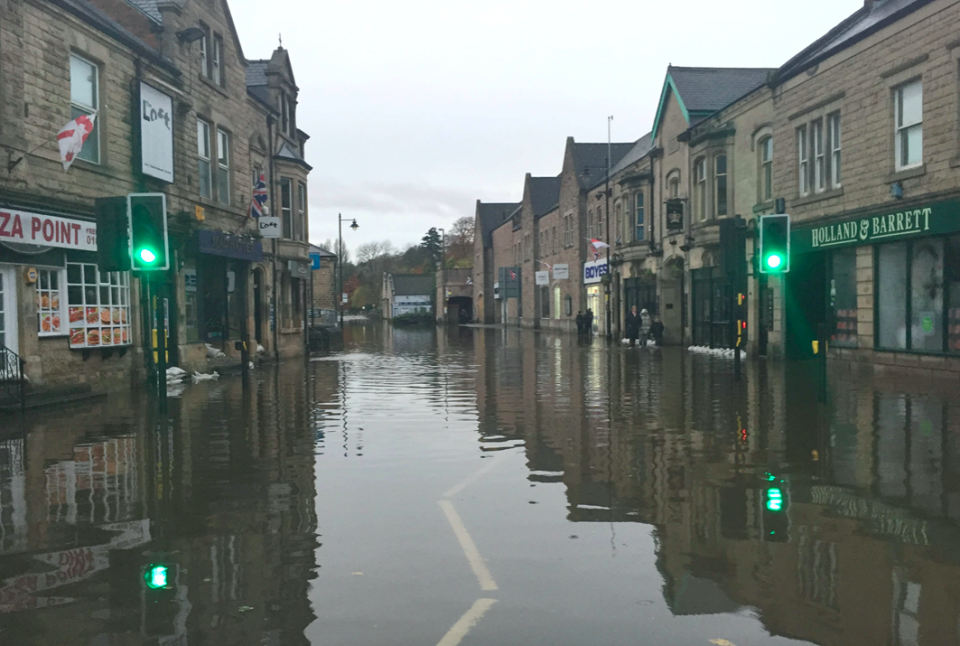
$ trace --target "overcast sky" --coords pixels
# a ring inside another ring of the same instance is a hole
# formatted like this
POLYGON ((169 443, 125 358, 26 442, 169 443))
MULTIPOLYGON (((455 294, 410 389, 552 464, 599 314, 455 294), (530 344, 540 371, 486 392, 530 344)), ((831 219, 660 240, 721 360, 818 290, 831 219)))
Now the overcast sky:
POLYGON ((315 243, 337 236, 337 212, 358 220, 359 231, 344 230, 345 244, 351 249, 366 241, 389 239, 398 247, 418 242, 430 226, 447 227, 460 216, 474 216, 475 201, 520 201, 524 174, 557 175, 567 135, 581 142, 606 142, 606 115, 613 115, 613 141, 633 141, 650 130, 667 65, 700 66, 777 67, 858 8, 862 0, 807 0, 801 3, 754 0, 705 1, 619 0, 419 0, 359 2, 352 0, 231 0, 230 5, 247 59, 270 57, 282 32, 283 45, 289 50, 299 88, 298 126, 310 134, 306 158, 313 168, 310 178, 310 236, 315 243))

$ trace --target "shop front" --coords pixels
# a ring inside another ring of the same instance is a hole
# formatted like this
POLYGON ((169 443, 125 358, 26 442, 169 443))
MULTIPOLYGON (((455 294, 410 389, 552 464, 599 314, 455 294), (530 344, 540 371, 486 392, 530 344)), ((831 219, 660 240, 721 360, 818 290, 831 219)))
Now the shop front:
POLYGON ((593 312, 593 332, 597 334, 605 333, 606 304, 604 299, 605 295, 605 277, 610 280, 609 266, 606 259, 600 259, 583 264, 583 282, 586 294, 586 307, 593 312))
POLYGON ((24 210, 4 209, 0 211, 0 344, 23 359, 25 372, 31 383, 38 385, 75 384, 127 379, 134 366, 128 351, 134 344, 135 295, 131 292, 131 272, 101 272, 97 265, 96 223, 79 217, 47 214, 24 210), (100 357, 100 362, 87 361, 94 353, 100 357))
MULTIPOLYGON (((876 358, 895 352, 900 356, 913 355, 960 356, 960 200, 946 200, 844 219, 829 224, 795 229, 792 236, 792 257, 797 259, 800 272, 788 280, 796 287, 791 290, 801 322, 808 327, 818 324, 825 326, 835 356, 845 350, 874 351, 876 358), (803 292, 811 293, 810 297, 800 298, 803 292)), ((794 322, 788 309, 788 322, 794 322)))

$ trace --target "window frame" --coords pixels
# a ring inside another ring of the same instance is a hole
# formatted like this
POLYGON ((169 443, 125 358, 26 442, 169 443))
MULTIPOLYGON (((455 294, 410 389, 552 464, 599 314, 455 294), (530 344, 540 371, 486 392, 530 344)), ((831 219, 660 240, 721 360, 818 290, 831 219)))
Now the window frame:
POLYGON ((212 72, 211 62, 213 53, 212 36, 210 28, 205 24, 201 22, 199 27, 203 32, 203 36, 200 40, 200 58, 201 76, 211 80, 212 72))
POLYGON ((36 284, 37 306, 37 323, 38 337, 45 338, 52 338, 69 336, 69 321, 67 311, 66 267, 61 268, 38 268, 38 275, 36 284), (51 299, 56 295, 58 306, 53 308, 52 302, 47 307, 42 306, 42 298, 45 293, 51 299), (51 331, 43 331, 43 322, 44 316, 51 316, 51 331), (60 320, 58 329, 54 330, 52 317, 58 316, 60 320), (52 276, 56 276, 57 288, 50 287, 52 276), (43 288, 45 275, 47 279, 47 287, 43 288))
POLYGON ((640 191, 634 194, 634 240, 638 242, 645 242, 645 215, 644 192, 640 191))
POLYGON ((796 127, 796 136, 798 159, 798 191, 800 196, 805 198, 809 193, 809 156, 807 135, 808 131, 808 125, 804 124, 796 127))
POLYGON ((214 34, 212 41, 211 71, 210 80, 217 85, 222 87, 225 86, 225 72, 223 64, 223 37, 219 34, 214 34))
POLYGON ((909 170, 923 165, 923 86, 921 78, 916 78, 894 88, 894 121, 895 143, 895 171, 909 170), (904 90, 914 86, 919 86, 920 92, 919 120, 905 125, 901 123, 902 118, 904 90), (915 128, 919 128, 920 134, 920 149, 918 161, 911 163, 902 163, 904 151, 909 153, 909 146, 904 150, 904 140, 908 135, 909 131, 915 128))
POLYGON ((299 241, 306 241, 308 237, 307 234, 307 187, 304 182, 298 181, 297 186, 297 219, 299 223, 300 230, 299 241))
POLYGON ((283 177, 280 179, 281 197, 281 235, 283 239, 292 240, 294 231, 293 222, 293 187, 291 178, 283 177))
POLYGON ((231 146, 230 133, 223 129, 218 127, 216 131, 217 135, 217 198, 218 202, 226 206, 230 206, 231 202, 231 184, 230 161, 231 146), (224 181, 225 187, 221 184, 221 173, 224 181), (226 149, 225 156, 221 147, 226 149))
POLYGON ((837 111, 827 115, 827 129, 829 160, 829 181, 831 188, 836 189, 842 187, 842 127, 841 112, 837 111))
POLYGON ((100 89, 100 65, 94 61, 76 52, 71 51, 68 63, 70 70, 70 98, 71 120, 80 116, 71 114, 76 110, 87 115, 95 114, 94 127, 80 152, 76 155, 76 159, 85 161, 92 164, 100 165, 102 161, 100 134, 100 116, 99 112, 101 102, 99 97, 100 89), (81 103, 75 100, 72 89, 73 84, 72 63, 74 59, 90 67, 93 73, 92 90, 91 94, 94 102, 92 106, 81 103), (94 150, 95 159, 86 158, 84 154, 90 155, 94 150), (92 139, 93 147, 89 146, 92 139))
POLYGON ((767 202, 773 200, 772 162, 773 164, 773 138, 770 134, 759 141, 760 154, 759 158, 760 164, 760 180, 758 183, 760 193, 759 197, 761 202, 767 202))
POLYGON ((197 141, 198 178, 199 182, 198 187, 198 192, 201 198, 213 199, 213 190, 212 159, 213 153, 211 137, 212 124, 203 118, 197 117, 197 141), (203 189, 204 185, 203 180, 205 175, 206 179, 207 192, 205 194, 203 189), (206 174, 202 170, 204 162, 206 165, 206 174), (205 144, 205 156, 201 144, 205 144))
POLYGON ((694 161, 694 206, 696 210, 696 219, 701 222, 706 220, 706 157, 701 157, 694 161))
POLYGON ((812 170, 812 187, 814 193, 823 193, 826 189, 826 160, 824 148, 823 129, 823 119, 817 119, 810 122, 810 151, 813 157, 812 170))
POLYGON ((722 217, 729 214, 729 156, 724 152, 714 155, 713 172, 713 199, 714 213, 716 217, 722 217), (721 177, 723 185, 722 189, 723 195, 723 212, 721 213, 721 205, 720 201, 721 187, 721 177), (719 165, 721 157, 723 160, 724 172, 720 174, 719 165))

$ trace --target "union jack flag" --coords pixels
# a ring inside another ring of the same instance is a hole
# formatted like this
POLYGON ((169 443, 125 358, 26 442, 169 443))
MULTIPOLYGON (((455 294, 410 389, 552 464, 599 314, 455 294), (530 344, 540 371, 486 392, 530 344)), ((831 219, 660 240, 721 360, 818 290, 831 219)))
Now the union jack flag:
POLYGON ((261 171, 258 179, 254 182, 252 199, 250 207, 250 217, 258 218, 263 216, 263 207, 267 200, 267 189, 263 172, 261 171))

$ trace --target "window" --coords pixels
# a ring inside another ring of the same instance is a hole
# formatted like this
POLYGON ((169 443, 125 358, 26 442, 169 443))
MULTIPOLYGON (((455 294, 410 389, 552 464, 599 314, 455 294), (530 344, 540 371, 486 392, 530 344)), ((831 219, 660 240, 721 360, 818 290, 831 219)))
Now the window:
POLYGON ((531 260, 532 252, 532 239, 531 234, 528 233, 524 235, 523 242, 523 259, 525 262, 531 260))
MULTIPOLYGON (((606 238, 606 232, 603 226, 603 207, 597 207, 597 216, 595 229, 596 239, 602 239, 606 238)), ((610 241, 604 240, 606 242, 610 241)))
POLYGON ((555 285, 553 289, 554 307, 554 319, 561 319, 561 309, 562 305, 561 294, 561 290, 559 285, 555 285))
POLYGON ((615 226, 614 237, 617 245, 621 244, 623 236, 623 227, 622 204, 618 201, 615 207, 616 216, 615 217, 615 226))
POLYGON ((201 120, 197 120, 198 154, 199 192, 201 197, 212 198, 211 175, 210 125, 201 120))
POLYGON ((636 216, 635 223, 635 241, 643 241, 645 238, 645 223, 644 200, 644 195, 642 192, 638 192, 635 196, 635 212, 636 216))
POLYGON ((307 202, 307 198, 306 185, 302 183, 298 183, 298 218, 297 218, 299 229, 299 240, 303 241, 307 240, 307 220, 306 216, 307 202))
POLYGON ((841 116, 839 112, 830 115, 828 118, 828 131, 830 155, 830 184, 832 188, 839 188, 841 185, 841 116))
POLYGON ((550 288, 547 286, 540 286, 541 315, 541 318, 546 319, 550 319, 550 288))
POLYGON ((289 135, 290 133, 290 109, 288 97, 285 93, 280 93, 281 113, 281 128, 283 133, 289 135))
POLYGON ((282 228, 282 237, 286 239, 293 239, 293 234, 292 191, 292 183, 290 179, 286 178, 281 178, 281 206, 282 228))
POLYGON ((669 194, 671 199, 675 199, 679 197, 679 187, 680 181, 678 177, 673 177, 675 178, 670 179, 669 186, 669 194))
POLYGON ((768 201, 772 200, 772 156, 773 152, 772 137, 766 137, 760 143, 760 166, 761 170, 760 187, 760 201, 768 201))
POLYGON ((210 61, 211 55, 210 34, 209 29, 205 26, 201 24, 201 29, 204 33, 203 37, 200 40, 200 63, 201 75, 209 77, 210 73, 210 61))
POLYGON ((41 269, 38 273, 37 292, 38 336, 59 336, 67 333, 62 324, 62 301, 61 297, 62 281, 61 270, 49 270, 41 269))
POLYGON ((900 170, 917 166, 922 163, 922 82, 918 80, 901 87, 896 90, 895 104, 896 110, 895 132, 896 136, 896 169, 900 170))
POLYGON ((588 211, 587 228, 587 238, 591 240, 595 239, 594 232, 594 215, 592 210, 588 211))
MULTIPOLYGON (((99 108, 99 87, 98 68, 95 64, 75 55, 70 55, 71 120, 83 115, 87 116, 97 113, 99 108)), ((94 163, 100 163, 99 137, 99 119, 95 119, 93 130, 84 144, 77 158, 94 163)))
POLYGON ((706 183, 705 160, 700 159, 695 162, 694 173, 694 206, 697 215, 700 220, 705 220, 706 216, 706 183))
POLYGON ((808 194, 809 186, 809 162, 807 144, 807 126, 802 126, 797 129, 798 163, 798 175, 799 195, 804 196, 808 194))
POLYGON ((218 85, 224 85, 224 76, 222 68, 222 63, 223 41, 221 36, 216 35, 213 40, 213 49, 211 61, 211 72, 210 77, 213 82, 218 85))
POLYGON ((229 134, 219 129, 217 131, 217 149, 218 157, 217 180, 217 195, 219 202, 226 205, 230 205, 230 184, 229 151, 229 134))
POLYGON ((564 243, 566 247, 571 247, 573 244, 573 216, 568 214, 565 218, 565 241, 564 243))
POLYGON ((558 253, 559 249, 559 241, 558 230, 557 226, 553 226, 553 252, 554 254, 558 253))
POLYGON ((717 216, 724 216, 728 214, 728 198, 727 194, 728 190, 727 175, 727 156, 722 154, 715 157, 715 175, 714 179, 715 197, 715 211, 717 216))
POLYGON ((877 347, 883 349, 906 350, 932 353, 955 352, 960 350, 960 317, 960 235, 947 238, 930 238, 877 246, 876 257, 878 329, 877 347))
POLYGON ((857 249, 852 247, 845 249, 834 251, 832 255, 832 272, 829 297, 834 323, 834 329, 831 338, 831 343, 836 346, 856 348, 858 344, 858 310, 856 264, 857 249))
POLYGON ((96 264, 67 262, 67 282, 70 344, 70 348, 84 348, 131 345, 129 272, 99 272, 96 264))
POLYGON ((823 140, 823 125, 821 119, 811 123, 810 127, 811 131, 811 147, 814 159, 813 172, 813 187, 815 192, 819 193, 825 190, 826 173, 823 140))

